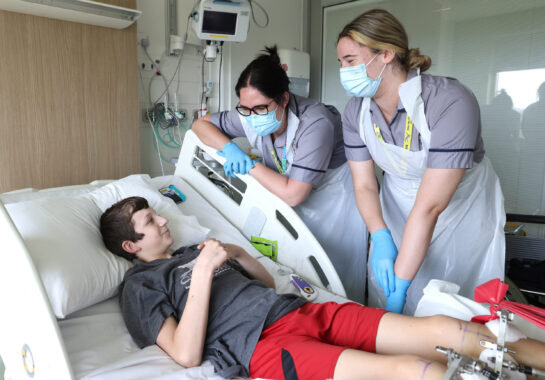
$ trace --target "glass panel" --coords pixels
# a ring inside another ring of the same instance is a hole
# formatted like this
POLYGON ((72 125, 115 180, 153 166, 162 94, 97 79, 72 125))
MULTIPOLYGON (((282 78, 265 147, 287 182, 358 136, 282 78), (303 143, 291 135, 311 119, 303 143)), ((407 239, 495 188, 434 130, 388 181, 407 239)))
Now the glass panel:
MULTIPOLYGON (((383 8, 393 13, 403 24, 408 34, 410 48, 419 48, 421 53, 431 56, 433 65, 426 73, 457 78, 474 92, 481 107, 482 133, 487 154, 500 178, 505 198, 506 213, 545 215, 545 2, 541 0, 516 1, 512 0, 407 0, 386 0, 382 1, 356 1, 324 8, 322 80, 322 101, 337 106, 342 113, 349 98, 340 85, 335 43, 338 34, 344 25, 363 12, 373 8, 383 8)), ((544 227, 532 226, 526 232, 531 235, 545 237, 544 227)))

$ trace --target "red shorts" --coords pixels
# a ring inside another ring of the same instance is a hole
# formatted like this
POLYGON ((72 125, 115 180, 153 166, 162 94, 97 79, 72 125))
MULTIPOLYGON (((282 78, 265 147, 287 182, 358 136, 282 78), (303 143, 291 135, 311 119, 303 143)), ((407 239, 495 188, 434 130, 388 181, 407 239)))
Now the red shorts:
POLYGON ((364 306, 354 303, 337 304, 332 302, 321 304, 308 303, 284 316, 272 324, 263 331, 250 361, 250 376, 254 378, 277 379, 328 379, 333 378, 336 363, 342 351, 348 348, 361 350, 374 353, 378 326, 381 318, 387 311, 364 306))

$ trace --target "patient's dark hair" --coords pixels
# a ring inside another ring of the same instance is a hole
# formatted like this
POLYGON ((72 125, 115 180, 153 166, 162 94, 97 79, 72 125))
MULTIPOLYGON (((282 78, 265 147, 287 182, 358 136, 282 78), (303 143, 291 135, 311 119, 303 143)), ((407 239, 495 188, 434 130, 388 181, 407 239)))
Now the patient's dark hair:
POLYGON ((103 213, 100 219, 100 229, 105 246, 113 253, 130 261, 135 260, 135 255, 125 251, 122 247, 123 241, 128 240, 135 242, 141 239, 145 235, 136 233, 132 220, 132 216, 138 211, 149 208, 149 204, 145 198, 135 196, 124 199, 114 204, 103 213))
POLYGON ((280 103, 283 99, 285 92, 289 91, 289 86, 290 82, 288 77, 286 71, 282 68, 276 45, 269 47, 265 46, 264 53, 260 55, 247 65, 239 77, 235 88, 237 96, 240 98, 240 90, 249 86, 256 88, 260 92, 267 97, 273 99, 276 103, 280 103))

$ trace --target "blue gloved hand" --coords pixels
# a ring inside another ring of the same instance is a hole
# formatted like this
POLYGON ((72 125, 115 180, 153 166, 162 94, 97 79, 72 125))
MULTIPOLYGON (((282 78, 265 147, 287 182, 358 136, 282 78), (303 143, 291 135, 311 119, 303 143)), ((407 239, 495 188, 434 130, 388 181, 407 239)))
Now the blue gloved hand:
POLYGON ((371 262, 374 275, 379 286, 381 286, 387 298, 395 290, 394 269, 394 263, 398 253, 397 249, 393 240, 389 229, 385 228, 376 231, 370 236, 374 246, 371 262))
POLYGON ((385 309, 388 311, 394 312, 400 314, 402 313, 406 300, 407 291, 412 281, 405 280, 395 276, 395 291, 393 292, 387 297, 387 301, 385 309))
POLYGON ((223 146, 222 150, 217 152, 220 156, 227 158, 224 164, 224 171, 227 176, 236 177, 235 173, 240 174, 246 174, 254 167, 254 163, 250 157, 240 149, 236 143, 231 141, 223 146))

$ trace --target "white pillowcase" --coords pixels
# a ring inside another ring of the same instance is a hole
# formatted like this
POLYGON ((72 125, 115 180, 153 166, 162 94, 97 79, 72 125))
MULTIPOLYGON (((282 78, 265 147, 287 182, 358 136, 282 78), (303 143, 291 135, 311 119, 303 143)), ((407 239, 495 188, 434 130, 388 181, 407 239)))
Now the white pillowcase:
POLYGON ((116 202, 126 197, 136 195, 145 197, 156 211, 169 219, 169 227, 175 242, 172 247, 195 244, 203 241, 210 230, 199 225, 195 216, 184 216, 173 201, 163 196, 148 183, 150 177, 140 175, 125 178, 111 183, 87 194, 74 197, 43 199, 9 204, 5 206, 23 238, 44 285, 54 312, 59 319, 71 313, 102 301, 115 295, 126 271, 132 264, 128 261, 114 255, 105 248, 99 229, 99 220, 102 212, 116 202))
POLYGON ((184 215, 172 199, 164 196, 154 187, 150 184, 151 178, 147 175, 132 175, 106 185, 83 196, 92 199, 103 212, 113 204, 125 198, 133 196, 140 196, 146 198, 150 206, 160 215, 166 217, 169 221, 169 228, 174 241, 172 248, 177 248, 197 244, 205 240, 210 230, 200 225, 196 217, 184 215))

